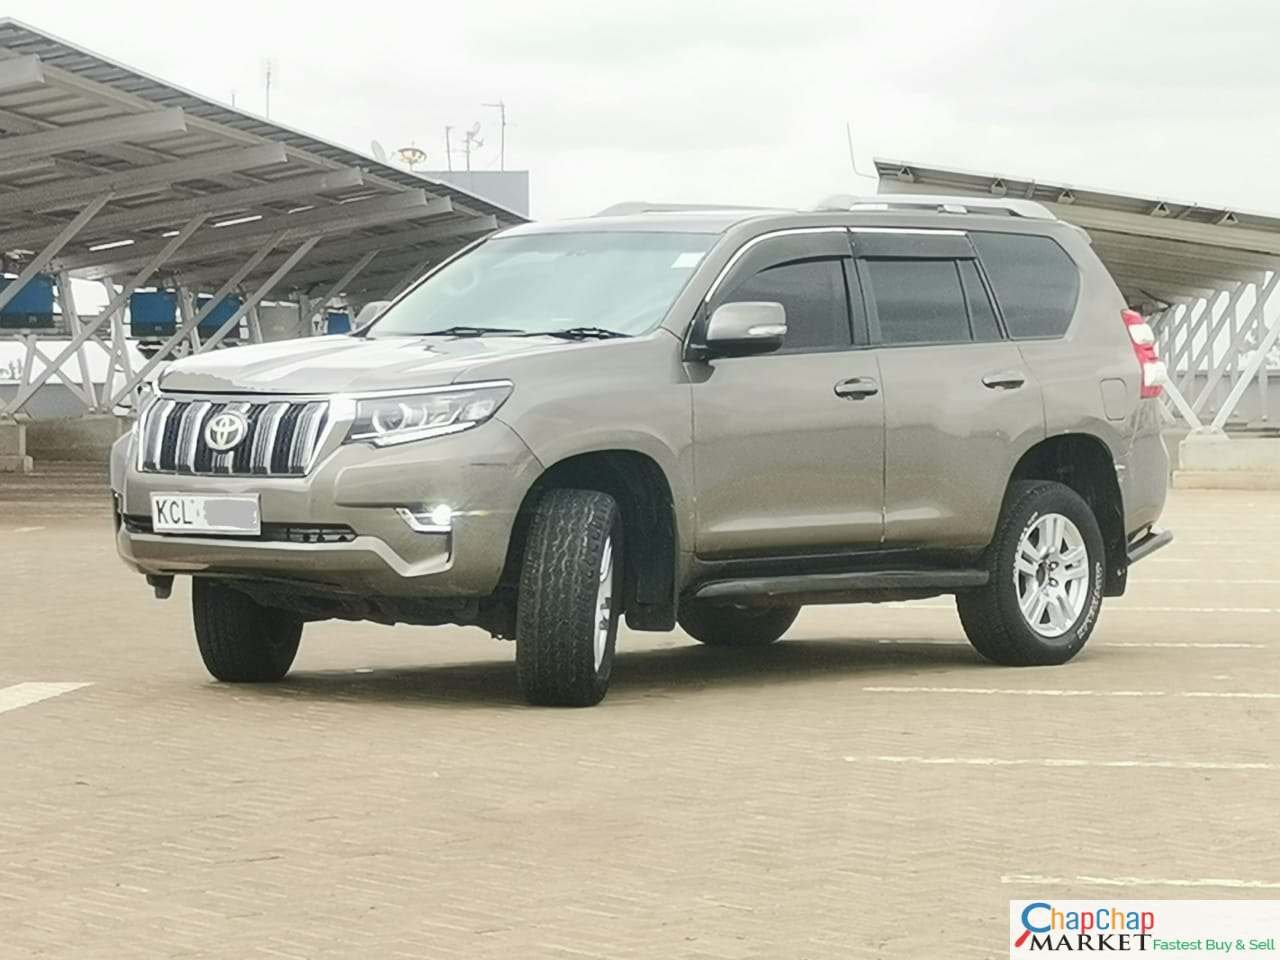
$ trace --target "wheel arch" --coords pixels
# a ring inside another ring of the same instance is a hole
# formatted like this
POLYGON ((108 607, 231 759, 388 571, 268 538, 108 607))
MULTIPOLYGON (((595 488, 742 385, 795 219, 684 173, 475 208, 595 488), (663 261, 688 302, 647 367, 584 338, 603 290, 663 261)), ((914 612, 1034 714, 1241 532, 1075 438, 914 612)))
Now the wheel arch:
POLYGON ((624 609, 628 625, 634 629, 664 631, 674 628, 676 620, 679 539, 672 485, 661 465, 650 455, 633 449, 611 448, 570 454, 547 466, 527 491, 516 516, 509 544, 502 581, 509 584, 518 583, 520 565, 533 512, 544 495, 552 489, 583 489, 605 492, 616 500, 622 513, 624 548, 624 609))
POLYGON ((1016 463, 1009 481, 1010 487, 1015 481, 1039 479, 1062 483, 1080 495, 1089 505, 1099 525, 1106 552, 1104 595, 1113 596, 1124 594, 1127 578, 1127 560, 1123 497, 1117 475, 1115 462, 1107 444, 1097 436, 1085 433, 1066 433, 1045 438, 1028 449, 1016 463))

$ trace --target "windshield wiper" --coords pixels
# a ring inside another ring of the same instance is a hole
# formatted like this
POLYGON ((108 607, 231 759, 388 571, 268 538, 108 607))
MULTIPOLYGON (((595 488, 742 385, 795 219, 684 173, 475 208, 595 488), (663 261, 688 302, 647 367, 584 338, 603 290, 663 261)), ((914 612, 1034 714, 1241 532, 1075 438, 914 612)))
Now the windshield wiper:
POLYGON ((626 338, 631 335, 604 328, 591 326, 580 326, 560 330, 528 332, 524 336, 546 336, 572 340, 626 338))
POLYGON ((524 332, 519 329, 477 326, 458 325, 439 330, 429 331, 418 335, 421 336, 438 336, 477 337, 492 334, 514 333, 519 334, 524 332))

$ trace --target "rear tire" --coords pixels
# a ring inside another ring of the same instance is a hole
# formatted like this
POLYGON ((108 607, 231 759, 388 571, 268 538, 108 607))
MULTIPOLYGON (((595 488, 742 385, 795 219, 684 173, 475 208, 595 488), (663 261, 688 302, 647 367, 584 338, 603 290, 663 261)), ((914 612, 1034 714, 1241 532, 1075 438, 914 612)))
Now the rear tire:
POLYGON ((692 601, 681 605, 678 616, 679 625, 693 638, 708 646, 729 647, 761 647, 774 643, 789 629, 798 615, 800 607, 775 607, 749 608, 730 605, 716 605, 692 601))
POLYGON ((596 491, 561 489, 548 492, 538 503, 531 522, 520 577, 516 619, 517 675, 522 692, 529 704, 553 706, 589 706, 599 703, 607 693, 613 664, 622 603, 623 553, 621 514, 612 496, 596 491))
POLYGON ((1098 524, 1088 504, 1068 486, 1048 481, 1020 481, 1011 485, 987 558, 990 581, 986 587, 957 594, 956 602, 962 625, 972 645, 984 657, 999 664, 1013 666, 1053 665, 1068 662, 1082 649, 1096 625, 1103 595, 1105 550, 1098 524))
POLYGON ((193 580, 192 593, 193 619, 198 647, 206 669, 216 679, 223 682, 242 683, 276 682, 282 679, 291 667, 299 645, 303 624, 301 619, 285 612, 262 606, 239 590, 197 577, 193 580))

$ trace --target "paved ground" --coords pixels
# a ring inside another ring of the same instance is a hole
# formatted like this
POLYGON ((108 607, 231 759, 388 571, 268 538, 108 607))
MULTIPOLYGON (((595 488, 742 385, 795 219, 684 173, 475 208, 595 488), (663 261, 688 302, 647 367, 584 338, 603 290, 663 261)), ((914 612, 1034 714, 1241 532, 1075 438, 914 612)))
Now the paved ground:
POLYGON ((185 585, 161 604, 114 557, 98 478, 59 474, 0 484, 0 839, 0 957, 352 957, 935 958, 1004 956, 1008 898, 1025 896, 1280 897, 1280 745, 1280 494, 1175 492, 1167 517, 1179 540, 1136 569, 1128 597, 1107 603, 1090 648, 1068 667, 1015 671, 983 665, 968 648, 948 602, 809 610, 780 646, 754 654, 703 650, 682 635, 625 635, 610 699, 592 711, 531 710, 516 701, 511 648, 474 631, 327 624, 309 627, 294 674, 278 688, 223 688, 205 678, 189 631, 185 585), (75 689, 15 684, 89 684, 75 689))

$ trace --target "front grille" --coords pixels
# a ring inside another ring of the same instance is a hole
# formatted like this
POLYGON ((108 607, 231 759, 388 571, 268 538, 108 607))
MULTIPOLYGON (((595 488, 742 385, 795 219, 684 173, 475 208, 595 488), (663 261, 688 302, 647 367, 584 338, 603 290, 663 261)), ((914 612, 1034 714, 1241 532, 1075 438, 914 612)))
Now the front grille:
POLYGON ((196 475, 252 476, 300 476, 308 471, 328 419, 328 402, 323 400, 225 401, 207 399, 189 400, 161 397, 146 410, 142 430, 142 471, 196 475), (249 426, 245 438, 229 452, 216 452, 206 444, 205 425, 222 412, 239 412, 249 426))
MULTIPOLYGON (((356 540, 356 533, 350 526, 342 524, 313 524, 263 523, 259 536, 239 537, 235 539, 265 542, 282 542, 312 544, 339 543, 348 543, 356 540)), ((154 534, 153 518, 143 515, 124 515, 120 518, 126 531, 131 534, 154 534)), ((171 536, 184 536, 184 534, 165 534, 171 536)))

